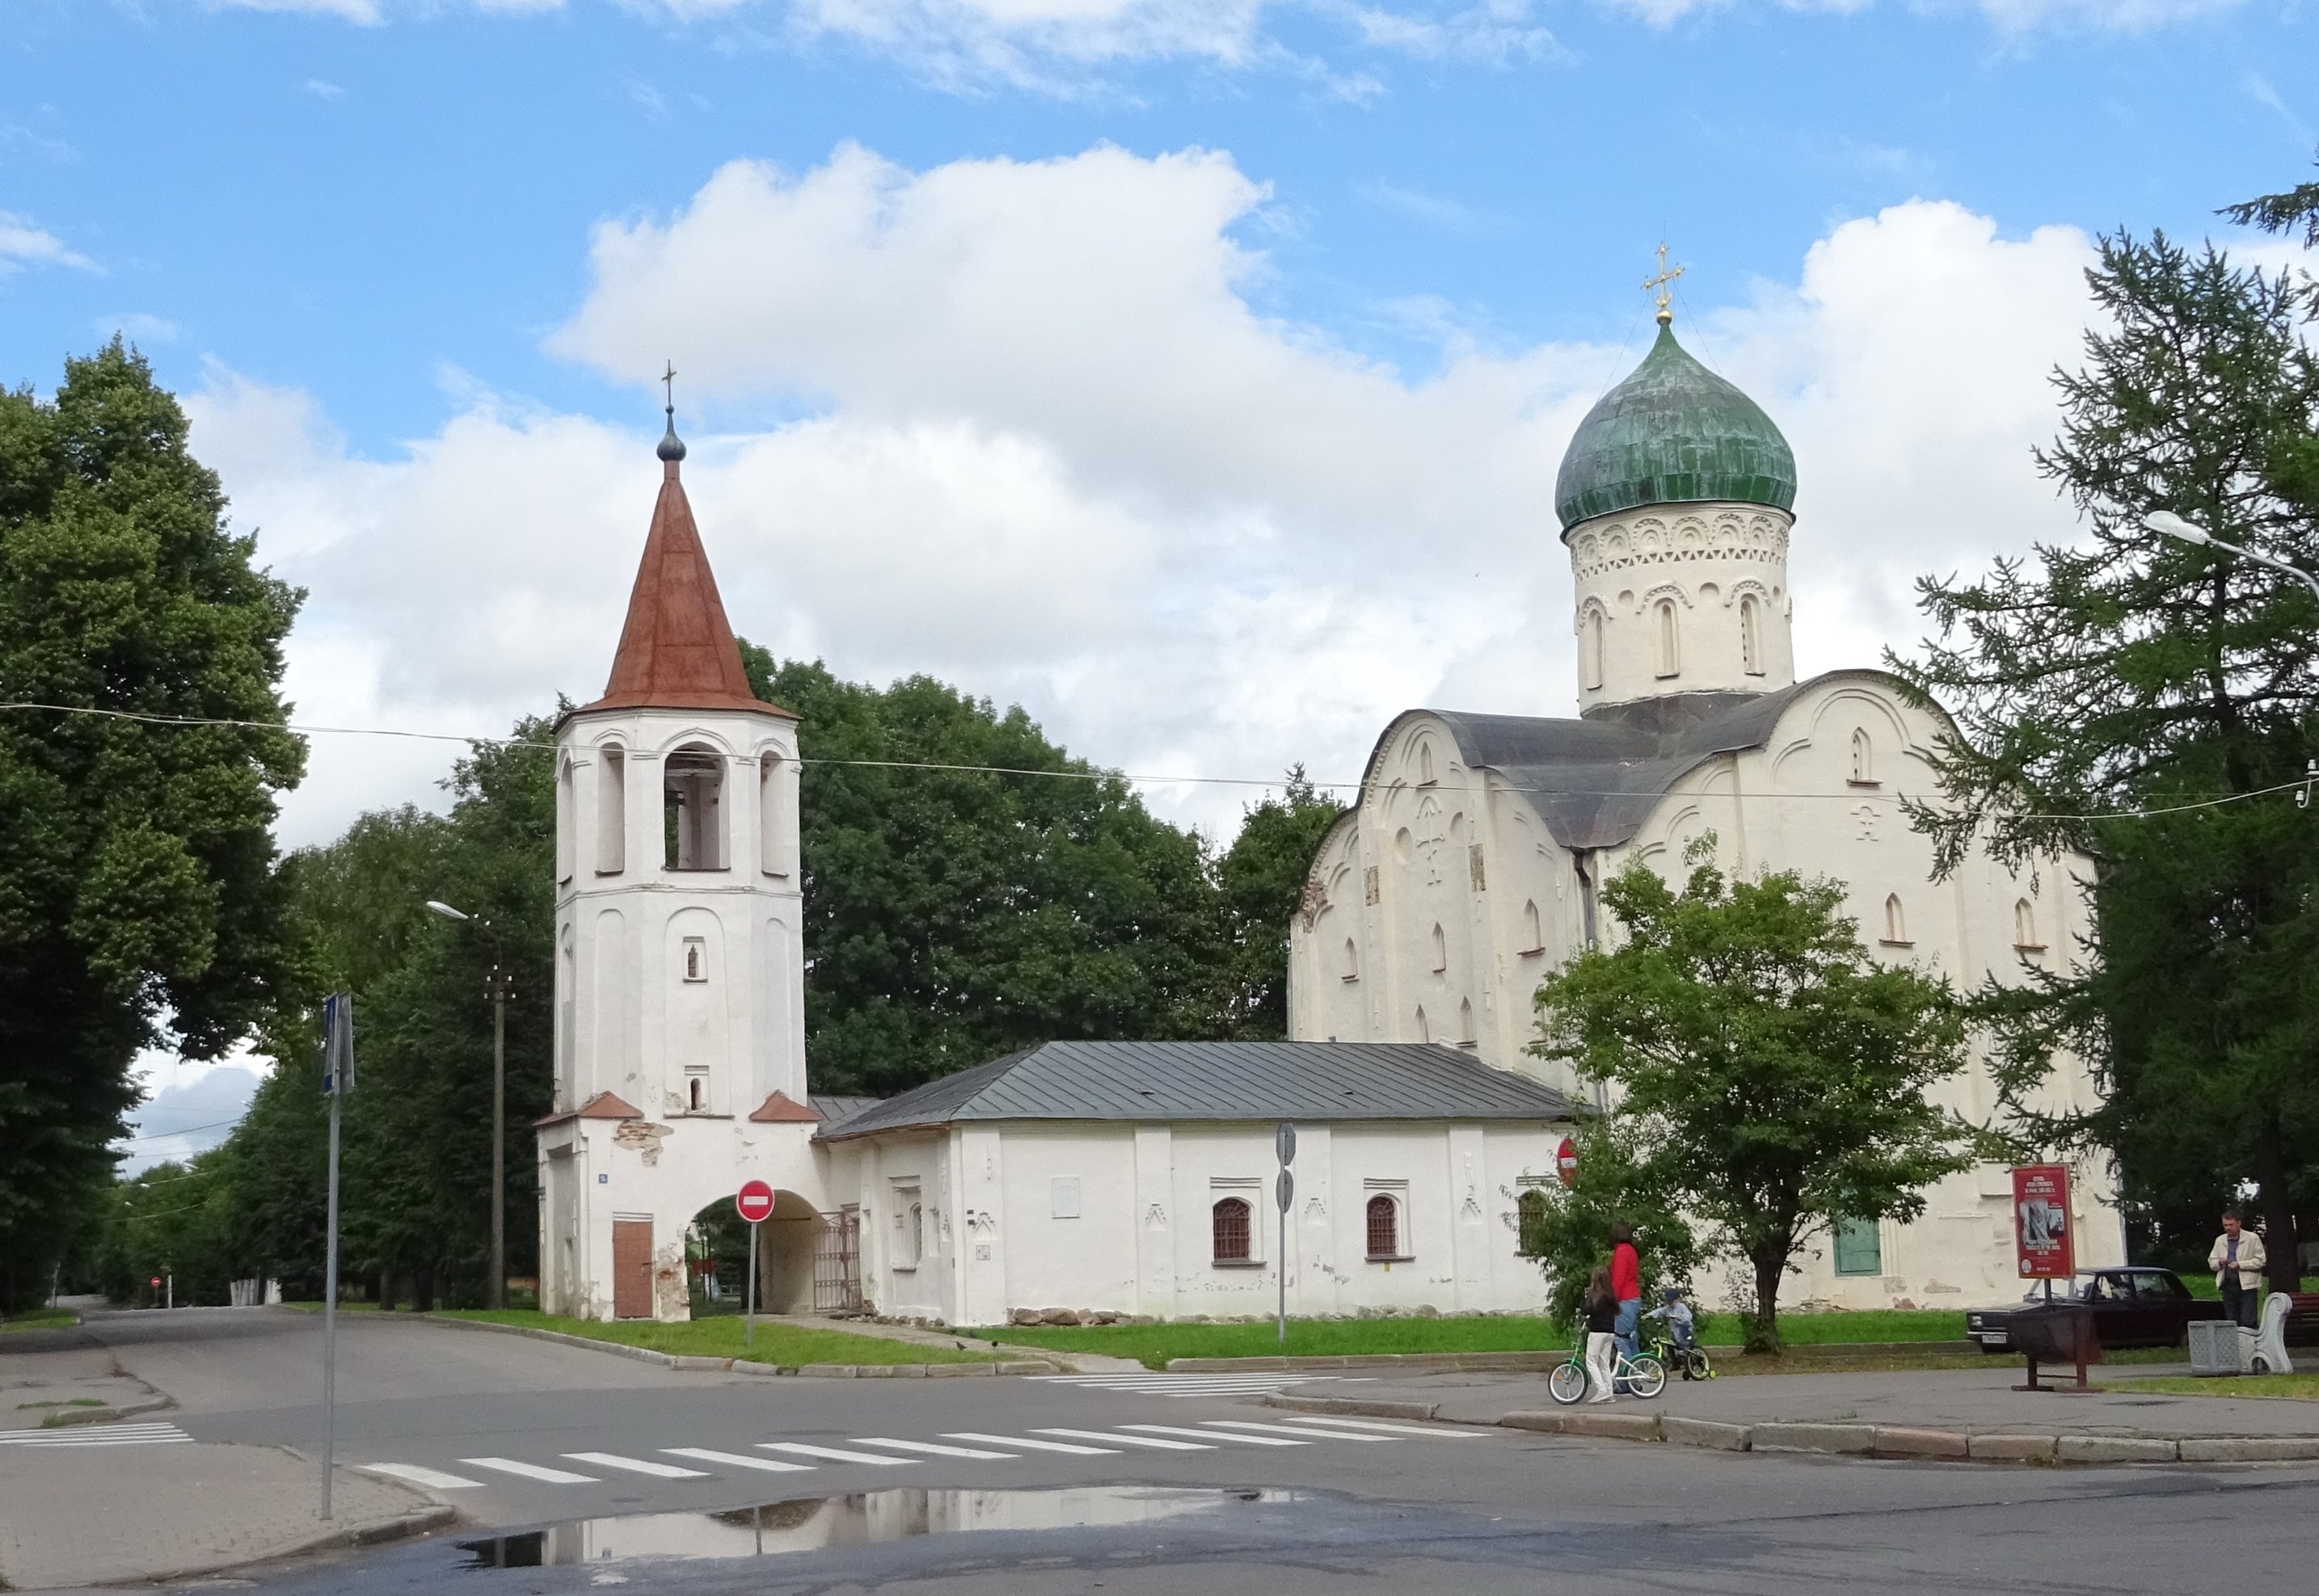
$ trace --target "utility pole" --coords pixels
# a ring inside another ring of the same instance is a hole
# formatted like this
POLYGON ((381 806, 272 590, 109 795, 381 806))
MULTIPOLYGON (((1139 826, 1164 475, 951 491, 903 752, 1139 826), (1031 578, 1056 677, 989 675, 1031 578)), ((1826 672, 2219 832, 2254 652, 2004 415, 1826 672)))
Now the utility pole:
POLYGON ((325 1289, 323 1310, 323 1367, 325 1428, 320 1483, 320 1519, 332 1519, 332 1479, 335 1448, 335 1387, 337 1299, 338 1289, 338 1244, 341 1102, 354 1084, 354 1047, 351 996, 341 993, 329 995, 324 1003, 323 1087, 329 1102, 325 1289))
POLYGON ((491 1271, 488 1282, 487 1306, 494 1311, 505 1307, 506 1258, 505 1253, 505 1098, 504 1076, 505 1006, 511 989, 508 972, 498 959, 496 945, 487 988, 493 1009, 493 1106, 492 1159, 491 1271))

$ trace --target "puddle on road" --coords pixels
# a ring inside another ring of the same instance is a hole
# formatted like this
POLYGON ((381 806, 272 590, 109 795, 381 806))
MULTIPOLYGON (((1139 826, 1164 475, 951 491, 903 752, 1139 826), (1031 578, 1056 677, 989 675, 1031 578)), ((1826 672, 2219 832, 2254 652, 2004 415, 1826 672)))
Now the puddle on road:
POLYGON ((1153 1487, 1100 1487, 1041 1490, 893 1489, 790 1500, 714 1513, 650 1513, 577 1520, 524 1533, 457 1543, 471 1557, 465 1569, 488 1569, 594 1564, 636 1559, 740 1559, 889 1542, 932 1535, 994 1530, 1026 1531, 1128 1526, 1174 1519, 1238 1504, 1296 1501, 1306 1493, 1276 1490, 1228 1491, 1153 1487))

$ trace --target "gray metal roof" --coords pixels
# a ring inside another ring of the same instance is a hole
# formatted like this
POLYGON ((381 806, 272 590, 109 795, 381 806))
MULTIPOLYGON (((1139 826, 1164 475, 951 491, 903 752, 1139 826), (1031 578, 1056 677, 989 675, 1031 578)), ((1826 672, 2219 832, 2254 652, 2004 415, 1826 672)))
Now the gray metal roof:
POLYGON ((850 1118, 881 1101, 874 1096, 809 1094, 807 1105, 816 1113, 821 1115, 826 1125, 833 1125, 850 1118))
POLYGON ((960 1122, 1130 1120, 1160 1122, 1411 1120, 1567 1121, 1574 1110, 1563 1095, 1531 1079, 1487 1067, 1459 1050, 1435 1044, 1293 1041, 1050 1041, 960 1072, 889 1099, 817 1133, 821 1141, 960 1122))

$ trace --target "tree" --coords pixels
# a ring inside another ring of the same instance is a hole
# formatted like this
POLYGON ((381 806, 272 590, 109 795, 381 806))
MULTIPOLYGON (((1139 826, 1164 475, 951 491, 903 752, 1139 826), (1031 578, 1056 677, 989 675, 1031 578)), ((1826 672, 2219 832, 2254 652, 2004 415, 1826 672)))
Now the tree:
POLYGON ((2304 230, 2304 242, 2307 248, 2319 248, 2319 181, 2312 181, 2280 193, 2224 207, 2221 213, 2235 223, 2282 234, 2291 234, 2299 225, 2304 230))
POLYGON ((1245 1040, 1277 1040, 1287 1036, 1287 966, 1289 922, 1299 906, 1313 860, 1325 835, 1344 811, 1343 806, 1318 792, 1299 763, 1287 771, 1282 797, 1268 796, 1244 811, 1241 831, 1216 863, 1214 873, 1227 942, 1215 1008, 1218 1034, 1245 1040))
POLYGON ((116 340, 95 356, 67 361, 64 382, 47 402, 26 388, 0 395, 0 702, 59 707, 0 712, 0 1308, 46 1288, 63 1232, 56 1216, 93 1199, 112 1172, 112 1143, 136 1094, 128 1069, 138 1050, 168 1038, 187 1058, 214 1058, 242 1037, 268 1000, 285 960, 272 825, 277 795, 300 779, 303 744, 283 727, 282 645, 302 596, 255 567, 253 539, 230 532, 219 481, 187 453, 185 418, 141 359, 116 340))
POLYGON ((2319 1128, 2319 1007, 2309 975, 2319 929, 2319 810, 2298 809, 2282 795, 2319 752, 2319 609, 2304 585, 2219 550, 2170 541, 2143 528, 2149 511, 2171 510, 2221 538, 2307 567, 2319 556, 2319 364, 2306 338, 2319 299, 2308 276, 2235 266, 2219 250, 2120 234, 2107 238, 2089 279, 2107 325, 2088 336, 2085 368, 2056 375, 2064 410, 2061 437, 2035 459, 2081 513, 2084 535, 1971 582, 1926 579, 1918 588, 1940 636, 1894 669, 1954 714, 1960 733, 1939 751, 1940 801, 1914 807, 1946 875, 1985 845, 2012 862, 2084 849, 2099 865, 2096 957, 2080 978, 2048 982, 2039 1005, 1984 992, 2011 1028, 1999 1084, 2032 1136, 2050 1146, 2102 1144, 2116 1150, 2127 1197, 2154 1242, 2174 1258, 2202 1253, 2217 1210, 2245 1180, 2258 1187, 2278 1285, 2295 1282, 2298 1208, 2315 1195, 2312 1136, 2319 1128), (2080 1115, 2035 1112, 2049 1044, 2071 1046, 2090 1062, 2107 1088, 2101 1108, 2080 1115))
POLYGON ((1575 1321, 1593 1268, 1610 1263, 1612 1223, 1622 1220, 1633 1228, 1647 1303, 1667 1286, 1688 1289, 1701 1257, 1697 1235, 1662 1177, 1664 1171, 1640 1155, 1630 1121, 1615 1114, 1584 1118, 1573 1136, 1575 1161, 1567 1187, 1555 1183, 1524 1190, 1518 1200, 1521 1251, 1537 1261, 1548 1278, 1548 1316, 1558 1324, 1575 1321))
POLYGON ((1694 845, 1680 892, 1637 860, 1605 886, 1602 896, 1621 933, 1616 949, 1591 948, 1545 981, 1537 996, 1542 1035, 1532 1050, 1611 1086, 1641 1189, 1671 1198, 1704 1228, 1703 1252, 1746 1264, 1755 1304, 1746 1329, 1749 1349, 1778 1350, 1777 1297, 1782 1279, 1810 1237, 1845 1220, 1913 1219, 1924 1210, 1922 1188, 1972 1162, 1970 1129, 1927 1100, 1926 1090, 1963 1068, 1968 1036, 1964 1007, 1943 978, 1872 960, 1842 908, 1843 885, 1785 871, 1735 881, 1712 862, 1710 838, 1694 845))

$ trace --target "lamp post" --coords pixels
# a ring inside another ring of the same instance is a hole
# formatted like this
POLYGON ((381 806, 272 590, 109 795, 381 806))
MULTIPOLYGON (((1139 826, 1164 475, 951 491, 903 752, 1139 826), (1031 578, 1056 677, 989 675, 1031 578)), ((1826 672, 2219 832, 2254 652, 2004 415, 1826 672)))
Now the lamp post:
POLYGON ((495 1310, 505 1306, 504 1073, 504 1024, 506 1002, 510 993, 510 977, 502 960, 498 933, 488 918, 472 916, 438 900, 427 900, 426 908, 448 919, 477 924, 492 937, 492 960, 487 982, 487 995, 493 1006, 493 1100, 492 1158, 491 1256, 486 1306, 495 1310))
POLYGON ((2319 576, 2298 566, 2217 538, 2174 512, 2158 509, 2145 516, 2142 524, 2148 529, 2186 543, 2220 549, 2270 569, 2296 577, 2312 591, 2314 598, 2319 598, 2319 576))

